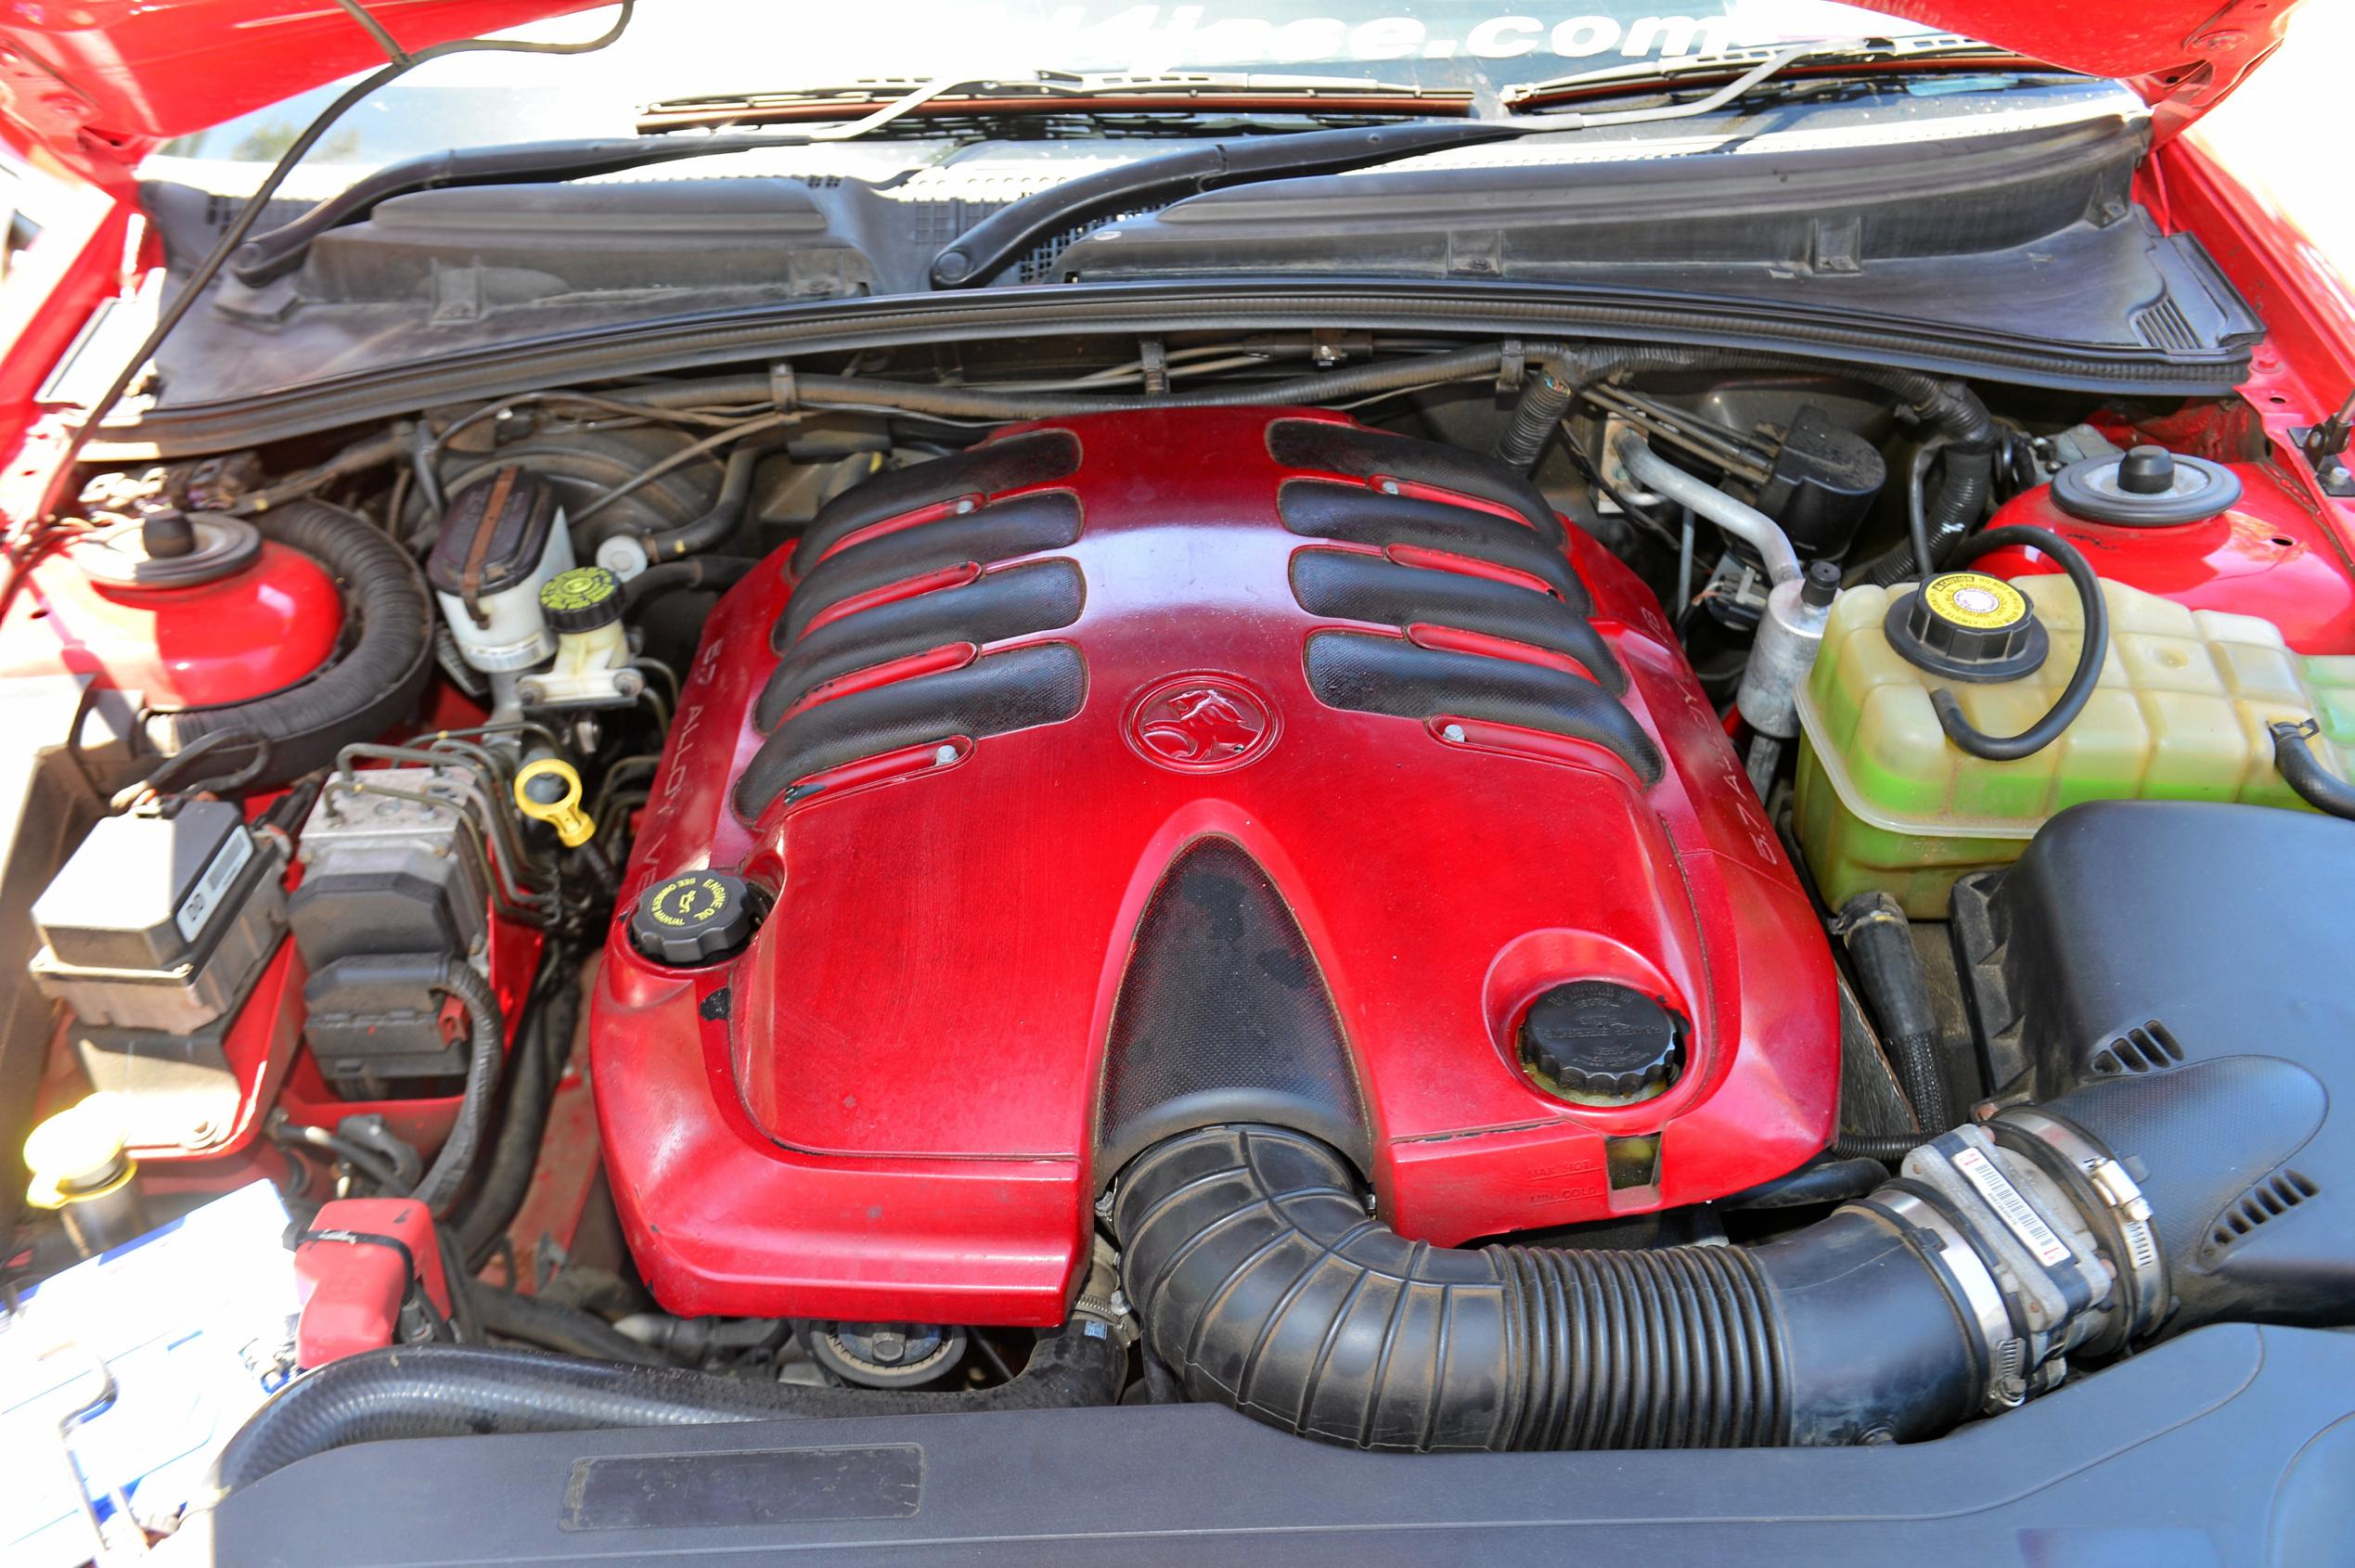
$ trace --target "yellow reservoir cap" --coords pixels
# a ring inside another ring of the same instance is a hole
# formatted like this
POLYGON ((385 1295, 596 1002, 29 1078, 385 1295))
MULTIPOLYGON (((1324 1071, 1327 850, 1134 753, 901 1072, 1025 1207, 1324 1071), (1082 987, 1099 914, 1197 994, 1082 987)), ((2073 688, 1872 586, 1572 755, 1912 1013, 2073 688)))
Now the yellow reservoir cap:
POLYGON ((135 1165, 125 1154, 127 1134, 119 1100, 112 1094, 100 1091, 39 1123, 24 1142, 23 1160, 32 1176, 26 1200, 35 1207, 56 1210, 71 1202, 106 1195, 127 1184, 135 1173, 135 1165))
POLYGON ((578 806, 583 795, 583 784, 576 768, 560 758, 548 757, 528 764, 517 773, 512 790, 518 810, 528 818, 548 824, 566 848, 579 848, 593 838, 597 828, 592 818, 578 806), (547 781, 556 781, 552 790, 547 781))
POLYGON ((1924 585, 1921 591, 1924 604, 1934 615, 1951 624, 1976 630, 1997 630, 2012 627, 2028 617, 2029 610, 2026 597, 2010 582, 1984 573, 1959 572, 1938 575, 1924 585))

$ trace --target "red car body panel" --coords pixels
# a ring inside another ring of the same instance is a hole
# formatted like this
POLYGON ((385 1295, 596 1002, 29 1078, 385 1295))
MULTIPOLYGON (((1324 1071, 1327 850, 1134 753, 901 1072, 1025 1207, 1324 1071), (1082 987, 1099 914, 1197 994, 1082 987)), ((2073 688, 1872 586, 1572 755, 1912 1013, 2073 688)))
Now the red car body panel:
MULTIPOLYGON (((340 8, 290 0, 89 0, 78 6, 52 6, 16 0, 0 12, 0 129, 20 152, 40 148, 59 163, 116 186, 127 186, 130 169, 161 139, 209 126, 384 61, 383 50, 340 8)), ((2220 101, 2278 45, 2292 4, 2254 0, 2130 0, 2059 6, 2045 0, 1884 0, 1885 12, 1994 43, 2067 69, 2128 79, 2156 107, 2163 134, 2171 134, 2220 101)), ((560 0, 369 0, 369 11, 409 51, 592 7, 560 0)))

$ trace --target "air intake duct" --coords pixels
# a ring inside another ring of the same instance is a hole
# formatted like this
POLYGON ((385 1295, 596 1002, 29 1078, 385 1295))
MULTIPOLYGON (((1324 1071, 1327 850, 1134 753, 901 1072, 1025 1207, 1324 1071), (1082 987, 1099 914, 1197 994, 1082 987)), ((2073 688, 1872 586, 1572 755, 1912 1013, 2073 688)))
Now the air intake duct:
POLYGON ((2063 1114, 2024 1107, 1938 1137, 1907 1156, 1902 1176, 1805 1230, 1763 1245, 1592 1251, 1504 1245, 1456 1250, 1404 1240, 1371 1215, 1362 1183, 1340 1154, 1306 1136, 1268 1126, 1223 1125, 1169 1138, 1143 1153, 1123 1176, 1113 1210, 1126 1286, 1151 1351, 1174 1371, 1188 1394, 1319 1440, 1383 1451, 1459 1451, 1823 1445, 1930 1437, 1974 1415, 2007 1408, 2060 1381, 2069 1353, 2109 1354, 2153 1332, 2168 1299, 2167 1271, 2141 1191, 2116 1159, 2063 1114))

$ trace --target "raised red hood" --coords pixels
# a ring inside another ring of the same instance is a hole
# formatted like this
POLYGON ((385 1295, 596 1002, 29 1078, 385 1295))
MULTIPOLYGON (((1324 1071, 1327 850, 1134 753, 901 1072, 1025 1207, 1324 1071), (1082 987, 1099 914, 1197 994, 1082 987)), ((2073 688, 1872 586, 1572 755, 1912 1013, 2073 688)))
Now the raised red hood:
MULTIPOLYGON (((221 122, 299 92, 382 63, 383 54, 347 14, 328 0, 87 0, 74 5, 0 0, 0 135, 28 155, 38 148, 72 169, 113 184, 162 139, 221 122)), ((1874 8, 1999 45, 2063 67, 2129 80, 2155 108, 2161 136, 2170 135, 2224 97, 2278 44, 2292 0, 1880 0, 1874 8)), ((413 49, 591 6, 575 0, 368 0, 369 8, 405 47, 413 49)), ((663 26, 660 6, 648 7, 636 26, 663 26)))

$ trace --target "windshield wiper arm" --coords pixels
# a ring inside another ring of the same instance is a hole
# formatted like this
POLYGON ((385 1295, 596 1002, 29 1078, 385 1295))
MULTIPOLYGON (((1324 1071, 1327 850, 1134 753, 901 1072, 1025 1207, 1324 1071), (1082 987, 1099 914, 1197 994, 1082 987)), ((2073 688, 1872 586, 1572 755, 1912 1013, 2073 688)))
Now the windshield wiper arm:
POLYGON ((1553 123, 1624 124, 1685 118, 1710 113, 1796 66, 1835 61, 1875 71, 1901 71, 1922 66, 1965 63, 1996 68, 2028 67, 2042 71, 2055 70, 2009 50, 1955 35, 1941 34, 1909 37, 1820 40, 1771 49, 1744 48, 1614 67, 1509 86, 1499 98, 1512 112, 1527 112, 1566 98, 1608 96, 1711 81, 1722 83, 1715 92, 1689 102, 1646 109, 1596 113, 1560 113, 1550 116, 1553 123))
POLYGON ((934 288, 957 288, 985 280, 1043 236, 1089 219, 1239 182, 1339 173, 1448 148, 1512 139, 1553 126, 1542 123, 1482 121, 1444 121, 1366 129, 1341 129, 1215 141, 1083 175, 1018 199, 973 225, 935 256, 930 271, 934 288))
POLYGON ((1206 72, 1096 74, 1045 71, 1029 77, 920 83, 913 79, 874 79, 759 93, 702 95, 656 102, 640 110, 636 128, 642 132, 829 120, 881 105, 933 115, 973 116, 1056 113, 1203 113, 1264 110, 1337 114, 1470 115, 1475 103, 1473 92, 1342 77, 1206 72))
POLYGON ((254 237, 239 247, 226 269, 240 283, 256 288, 299 267, 310 244, 322 233, 366 217, 377 205, 394 197, 432 188, 524 181, 554 182, 613 173, 671 161, 754 149, 800 147, 862 136, 944 95, 980 84, 951 77, 913 85, 854 121, 797 134, 757 134, 685 137, 658 135, 527 143, 446 150, 387 165, 326 199, 289 223, 254 237))

